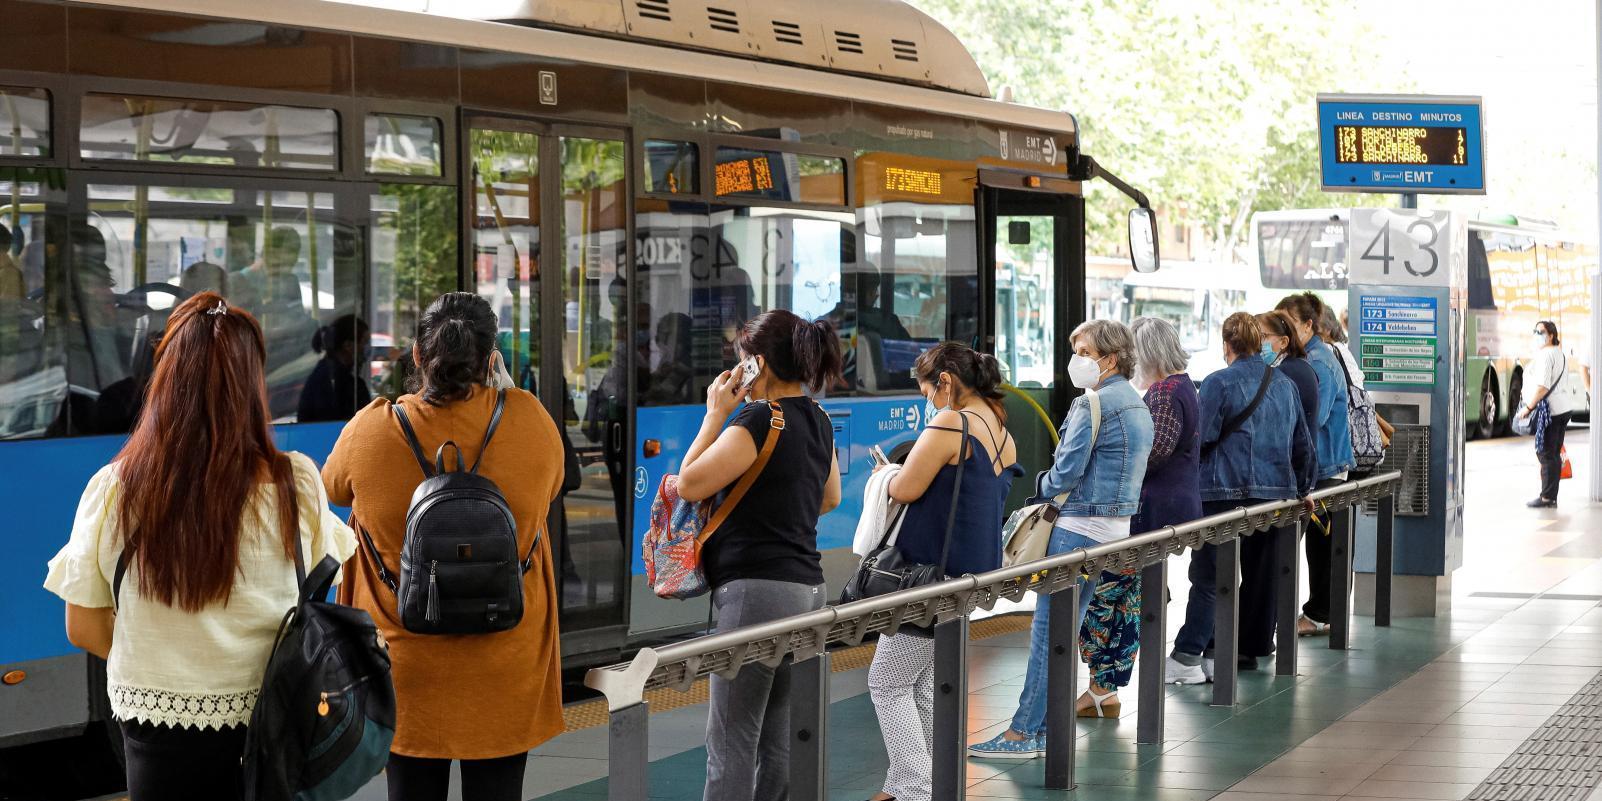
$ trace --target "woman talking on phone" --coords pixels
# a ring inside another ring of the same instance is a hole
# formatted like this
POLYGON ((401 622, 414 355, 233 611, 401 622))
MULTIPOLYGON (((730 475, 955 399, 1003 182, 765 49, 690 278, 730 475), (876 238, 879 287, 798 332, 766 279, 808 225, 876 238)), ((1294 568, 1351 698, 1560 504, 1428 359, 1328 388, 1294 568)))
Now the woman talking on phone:
MULTIPOLYGON (((770 435, 780 437, 756 480, 702 549, 701 560, 712 589, 718 632, 821 609, 826 599, 816 528, 818 517, 839 505, 841 489, 831 422, 805 390, 819 391, 841 380, 841 355, 833 326, 824 321, 810 323, 786 310, 772 310, 747 321, 737 338, 740 367, 717 377, 707 389, 707 410, 699 433, 684 456, 677 487, 681 498, 695 503, 727 490, 757 463, 760 450, 770 435)), ((750 801, 788 798, 788 663, 772 668, 754 664, 743 667, 734 679, 711 677, 705 801, 750 801)))

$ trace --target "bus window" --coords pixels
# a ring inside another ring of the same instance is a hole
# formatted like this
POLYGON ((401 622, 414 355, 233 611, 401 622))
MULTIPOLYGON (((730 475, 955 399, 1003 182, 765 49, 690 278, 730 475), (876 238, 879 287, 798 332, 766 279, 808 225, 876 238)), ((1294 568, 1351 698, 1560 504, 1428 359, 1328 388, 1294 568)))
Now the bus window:
POLYGON ((868 154, 858 160, 858 182, 862 194, 856 219, 858 235, 852 262, 846 267, 856 277, 849 298, 844 299, 840 325, 846 360, 846 383, 860 393, 917 392, 909 371, 916 356, 945 338, 977 346, 978 314, 977 242, 972 201, 973 167, 939 160, 891 154, 868 154))
POLYGON ((123 160, 299 170, 333 171, 339 169, 339 119, 334 110, 220 101, 185 100, 96 94, 87 94, 81 102, 80 153, 86 159, 123 160))
POLYGON ((1324 220, 1259 220, 1257 231, 1262 283, 1267 288, 1294 290, 1318 289, 1337 290, 1346 289, 1346 223, 1339 219, 1324 220))
POLYGON ((60 272, 60 243, 65 228, 66 198, 30 169, 0 167, 0 440, 45 436, 64 425, 64 406, 68 393, 65 354, 59 332, 67 312, 59 294, 46 293, 47 275, 54 281, 60 272))
POLYGON ((369 344, 358 373, 370 383, 373 392, 393 399, 404 393, 411 367, 410 350, 422 311, 440 295, 458 289, 456 210, 457 196, 455 187, 418 184, 383 185, 370 199, 372 244, 369 250, 369 344))
POLYGON ((998 234, 996 276, 997 311, 995 353, 1010 374, 1010 381, 1020 387, 1053 387, 1056 325, 1053 299, 1049 288, 1057 285, 1053 247, 1055 240, 1054 218, 1050 216, 998 216, 996 222, 998 234))
POLYGON ((251 312, 262 326, 267 346, 267 394, 273 420, 295 422, 320 355, 313 346, 320 327, 355 314, 362 280, 361 247, 358 230, 337 221, 332 194, 306 191, 237 189, 218 186, 162 186, 94 184, 87 186, 89 215, 71 220, 67 280, 62 282, 67 375, 73 391, 69 433, 118 433, 127 431, 138 414, 142 392, 152 373, 154 350, 174 305, 199 291, 218 291, 233 305, 251 312))
POLYGON ((48 90, 0 86, 0 156, 50 156, 50 96, 48 90))

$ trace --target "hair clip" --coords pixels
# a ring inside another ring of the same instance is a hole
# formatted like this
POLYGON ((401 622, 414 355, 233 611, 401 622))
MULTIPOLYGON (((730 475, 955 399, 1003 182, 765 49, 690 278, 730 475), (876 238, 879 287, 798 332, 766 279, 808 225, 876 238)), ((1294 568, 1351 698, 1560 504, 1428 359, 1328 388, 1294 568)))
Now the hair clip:
POLYGON ((213 316, 221 314, 227 314, 228 310, 225 300, 219 300, 216 306, 204 312, 208 315, 213 316))

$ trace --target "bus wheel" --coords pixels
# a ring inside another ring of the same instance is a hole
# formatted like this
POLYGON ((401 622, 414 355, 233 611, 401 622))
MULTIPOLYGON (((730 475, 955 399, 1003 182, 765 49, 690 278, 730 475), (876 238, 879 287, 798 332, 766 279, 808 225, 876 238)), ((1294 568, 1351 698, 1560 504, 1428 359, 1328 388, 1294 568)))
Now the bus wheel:
POLYGON ((1482 378, 1482 384, 1479 396, 1479 409, 1478 418, 1471 434, 1474 438, 1481 439, 1489 438, 1495 433, 1498 414, 1498 405, 1497 382, 1493 371, 1487 369, 1482 378))
POLYGON ((1508 411, 1506 419, 1501 428, 1503 434, 1511 435, 1513 431, 1513 420, 1518 413, 1522 403, 1522 371, 1516 371, 1510 381, 1509 390, 1508 411))

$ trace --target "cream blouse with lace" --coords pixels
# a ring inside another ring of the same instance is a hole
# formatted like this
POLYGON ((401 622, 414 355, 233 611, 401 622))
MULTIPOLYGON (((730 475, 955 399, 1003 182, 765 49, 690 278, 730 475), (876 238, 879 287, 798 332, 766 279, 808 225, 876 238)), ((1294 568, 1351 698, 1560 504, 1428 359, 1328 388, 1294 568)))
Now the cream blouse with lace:
MULTIPOLYGON (((220 728, 248 723, 279 625, 295 601, 297 588, 293 561, 284 557, 278 525, 277 492, 271 484, 261 484, 248 506, 240 534, 239 567, 230 599, 193 613, 139 596, 137 566, 130 565, 124 579, 108 664, 108 687, 112 712, 117 719, 180 727, 220 728)), ((91 608, 114 607, 111 582, 123 546, 117 523, 117 464, 102 468, 90 481, 80 501, 69 542, 50 562, 45 587, 71 604, 91 608)), ((343 564, 356 549, 355 534, 330 511, 316 463, 300 453, 290 453, 296 476, 301 541, 309 569, 328 554, 343 564)))

